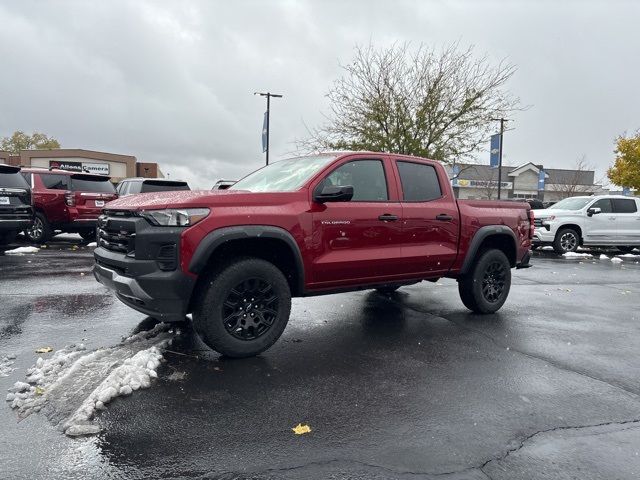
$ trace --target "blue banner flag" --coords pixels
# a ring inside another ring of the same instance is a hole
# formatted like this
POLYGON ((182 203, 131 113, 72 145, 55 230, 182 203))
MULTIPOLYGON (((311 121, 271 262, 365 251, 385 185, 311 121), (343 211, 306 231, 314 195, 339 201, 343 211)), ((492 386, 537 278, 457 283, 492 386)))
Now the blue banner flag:
POLYGON ((545 175, 546 177, 545 171, 541 169, 539 173, 538 184, 538 191, 544 191, 545 185, 545 175))
POLYGON ((622 194, 625 196, 629 196, 630 194, 630 188, 628 187, 623 187, 622 194))
POLYGON ((491 136, 490 139, 490 167, 495 168, 499 166, 500 154, 500 148, 501 136, 499 133, 491 136))
POLYGON ((268 133, 268 112, 264 112, 264 116, 262 134, 262 148, 264 154, 267 151, 268 133))

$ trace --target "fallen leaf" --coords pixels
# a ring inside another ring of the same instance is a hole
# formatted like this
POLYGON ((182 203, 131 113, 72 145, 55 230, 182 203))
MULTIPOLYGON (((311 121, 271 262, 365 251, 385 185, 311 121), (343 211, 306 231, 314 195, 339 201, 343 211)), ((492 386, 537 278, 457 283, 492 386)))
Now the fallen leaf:
POLYGON ((49 353, 53 351, 53 348, 51 347, 42 347, 35 350, 35 353, 49 353))
POLYGON ((45 389, 39 386, 36 386, 35 389, 35 394, 38 395, 43 395, 45 393, 45 389))
POLYGON ((296 427, 292 428, 293 432, 297 435, 301 435, 312 432, 310 426, 299 423, 296 427))

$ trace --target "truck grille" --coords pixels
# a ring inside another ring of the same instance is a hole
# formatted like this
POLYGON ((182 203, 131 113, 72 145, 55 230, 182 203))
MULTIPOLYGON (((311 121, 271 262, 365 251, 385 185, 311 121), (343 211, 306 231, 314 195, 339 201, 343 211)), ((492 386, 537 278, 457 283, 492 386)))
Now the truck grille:
POLYGON ((541 228, 542 226, 542 221, 543 220, 535 218, 537 219, 534 219, 534 226, 537 228, 541 228))
POLYGON ((98 220, 98 242, 100 246, 108 250, 128 254, 135 251, 135 222, 116 217, 112 217, 105 215, 101 215, 98 220))

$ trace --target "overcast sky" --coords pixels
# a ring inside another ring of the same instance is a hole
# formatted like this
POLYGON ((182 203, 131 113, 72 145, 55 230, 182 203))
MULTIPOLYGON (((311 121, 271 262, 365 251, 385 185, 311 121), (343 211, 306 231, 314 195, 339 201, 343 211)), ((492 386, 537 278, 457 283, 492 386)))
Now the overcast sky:
MULTIPOLYGON (((530 161, 557 168, 570 168, 583 154, 601 177, 613 158, 614 137, 640 128, 640 27, 640 2, 628 1, 387 1, 164 1, 0 1, 0 7, 0 136, 10 135, 14 130, 39 131, 56 137, 63 146, 135 155, 141 161, 155 161, 174 178, 188 179, 195 187, 209 188, 219 178, 235 179, 264 164, 260 140, 265 99, 251 95, 256 90, 284 93, 284 98, 272 101, 272 159, 283 158, 306 133, 305 125, 316 126, 327 109, 326 93, 332 81, 341 74, 340 65, 351 60, 355 43, 385 46, 401 41, 440 46, 460 41, 461 48, 470 45, 496 62, 505 58, 519 67, 507 88, 531 109, 514 114, 513 129, 504 139, 505 162, 515 165, 530 161)), ((488 163, 488 153, 482 152, 476 161, 488 163)))

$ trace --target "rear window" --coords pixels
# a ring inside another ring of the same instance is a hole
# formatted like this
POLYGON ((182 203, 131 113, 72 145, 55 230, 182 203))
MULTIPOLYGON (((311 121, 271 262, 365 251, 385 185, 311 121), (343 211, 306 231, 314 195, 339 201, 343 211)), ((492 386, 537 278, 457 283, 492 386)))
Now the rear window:
POLYGON ((45 188, 49 189, 66 190, 68 189, 68 175, 52 174, 39 174, 40 177, 45 188))
POLYGON ((632 199, 612 199, 614 213, 636 213, 637 209, 636 201, 632 199))
POLYGON ((30 188, 29 184, 26 181, 20 173, 0 173, 0 187, 15 188, 30 188))
POLYGON ((171 182, 171 183, 156 181, 143 181, 141 189, 141 193, 161 192, 170 191, 180 191, 191 190, 186 182, 171 182))
POLYGON ((434 167, 429 165, 411 162, 397 161, 398 170, 400 175, 403 193, 403 199, 406 201, 427 201, 436 199, 442 196, 437 174, 434 167))
POLYGON ((115 188, 113 184, 107 179, 91 179, 79 178, 75 177, 71 179, 71 190, 76 191, 88 192, 111 193, 115 193, 115 188))

